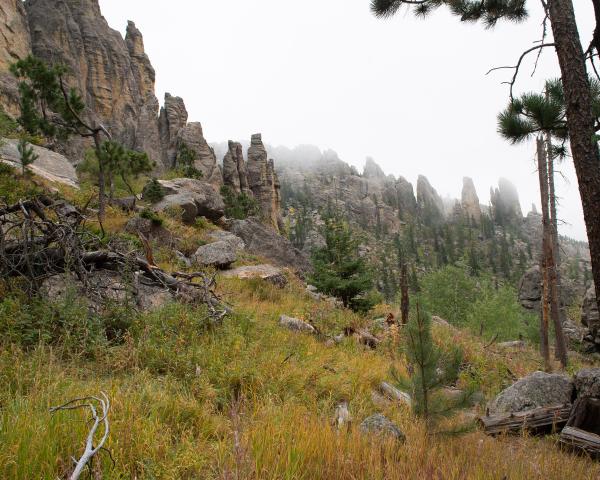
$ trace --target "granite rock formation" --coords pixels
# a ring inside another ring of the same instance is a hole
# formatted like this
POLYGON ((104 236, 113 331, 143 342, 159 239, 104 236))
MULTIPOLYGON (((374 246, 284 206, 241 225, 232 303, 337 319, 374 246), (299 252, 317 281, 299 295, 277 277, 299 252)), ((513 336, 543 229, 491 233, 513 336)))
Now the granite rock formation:
POLYGON ((262 142, 262 138, 261 134, 254 134, 251 139, 251 143, 248 150, 247 171, 249 188, 253 193, 260 207, 261 217, 265 223, 278 232, 282 223, 280 216, 281 202, 279 181, 274 166, 274 161, 268 159, 268 154, 262 142))
POLYGON ((463 177, 463 186, 461 198, 461 206, 464 214, 470 219, 477 224, 480 224, 482 214, 479 199, 472 179, 468 177, 463 177))
POLYGON ((186 125, 178 132, 177 141, 177 146, 185 145, 195 153, 195 167, 201 172, 205 181, 218 188, 223 185, 222 175, 217 163, 214 151, 208 144, 203 135, 202 125, 198 122, 191 122, 186 125))
POLYGON ((518 193, 514 185, 506 179, 500 177, 498 188, 490 190, 490 196, 493 214, 497 222, 502 224, 504 223, 521 224, 523 216, 520 204, 518 193))
POLYGON ((244 159, 242 146, 240 143, 229 141, 229 148, 223 159, 223 178, 224 184, 231 188, 231 190, 237 194, 244 193, 247 195, 253 195, 248 185, 248 176, 246 166, 244 159))
MULTIPOLYGON (((101 123, 107 127, 114 137, 129 148, 147 151, 152 161, 161 162, 157 119, 159 103, 154 93, 154 71, 143 49, 143 41, 140 33, 132 22, 128 26, 125 40, 118 31, 111 29, 100 11, 98 0, 30 0, 24 4, 27 11, 33 53, 48 62, 64 64, 73 74, 67 78, 68 83, 80 91, 88 108, 86 115, 91 121, 101 123)), ((77 141, 72 154, 81 154, 83 145, 77 141)))
POLYGON ((426 177, 422 175, 419 175, 417 183, 417 201, 420 215, 426 223, 440 223, 444 218, 445 207, 442 199, 437 192, 431 185, 426 177))
POLYGON ((16 61, 24 58, 31 53, 31 46, 28 22, 24 5, 21 0, 3 0, 0 4, 0 105, 4 108, 6 112, 14 116, 18 115, 18 95, 17 82, 13 75, 9 72, 10 65, 16 61))

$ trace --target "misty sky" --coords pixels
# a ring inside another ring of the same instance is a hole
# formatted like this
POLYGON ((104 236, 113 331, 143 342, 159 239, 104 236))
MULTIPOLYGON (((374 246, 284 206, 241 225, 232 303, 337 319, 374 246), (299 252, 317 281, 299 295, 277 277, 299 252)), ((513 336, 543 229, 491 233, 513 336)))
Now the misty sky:
MULTIPOLYGON (((489 189, 501 175, 516 183, 524 211, 530 211, 532 201, 540 205, 534 161, 534 143, 514 147, 502 140, 496 133, 496 113, 506 106, 508 90, 501 82, 509 79, 512 73, 506 70, 484 76, 491 67, 514 64, 522 51, 541 38, 541 13, 537 1, 530 0, 531 20, 519 25, 502 24, 490 31, 477 24, 462 24, 442 9, 423 21, 403 12, 390 20, 376 20, 369 11, 369 0, 169 0, 100 0, 101 8, 110 25, 124 33, 127 19, 132 19, 143 33, 147 52, 157 72, 157 94, 161 100, 166 92, 183 97, 192 120, 201 122, 208 142, 248 139, 252 133, 262 132, 265 143, 292 146, 305 143, 335 150, 342 159, 362 169, 366 156, 372 156, 388 174, 403 175, 415 184, 418 174, 425 174, 441 195, 460 196, 463 175, 473 177, 482 203, 489 202, 489 189)), ((565 178, 557 178, 563 233, 579 239, 586 239, 575 175, 570 160, 560 167, 565 178)), ((534 55, 523 66, 516 92, 542 88, 544 79, 559 75, 554 50, 546 49, 535 77, 531 78, 534 55)), ((588 45, 593 27, 592 2, 575 0, 583 44, 588 45)))

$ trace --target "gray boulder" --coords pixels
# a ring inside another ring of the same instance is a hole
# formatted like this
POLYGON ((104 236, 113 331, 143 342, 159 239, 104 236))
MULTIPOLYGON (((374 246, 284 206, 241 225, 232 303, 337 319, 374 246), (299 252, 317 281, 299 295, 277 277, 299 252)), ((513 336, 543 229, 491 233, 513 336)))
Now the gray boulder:
POLYGON ((311 325, 299 319, 298 319, 284 315, 281 315, 279 319, 279 325, 290 330, 299 332, 314 333, 316 332, 315 328, 311 325))
POLYGON ((218 220, 224 216, 225 205, 219 192, 209 183, 194 179, 185 178, 181 178, 169 181, 165 180, 159 181, 165 192, 165 197, 153 207, 155 211, 162 211, 174 207, 179 207, 183 209, 182 220, 187 223, 193 223, 196 217, 204 216, 210 220, 214 221, 218 220))
POLYGON ((156 241, 159 245, 171 246, 174 242, 174 238, 170 231, 165 228, 160 224, 149 219, 136 216, 129 219, 124 228, 124 231, 130 234, 135 235, 141 234, 148 239, 156 241))
POLYGON ((197 250, 193 257, 194 261, 199 265, 205 267, 211 266, 218 268, 226 268, 228 267, 237 260, 236 252, 229 242, 222 241, 216 242, 201 246, 197 250))
MULTIPOLYGON (((28 168, 33 173, 49 181, 63 184, 75 188, 79 188, 78 178, 75 168, 66 157, 58 153, 39 146, 32 145, 34 152, 38 157, 28 168)), ((18 140, 14 139, 3 139, 0 139, 0 160, 16 168, 21 168, 20 157, 18 150, 18 140)))
POLYGON ((573 384, 569 376, 558 374, 549 374, 541 371, 537 371, 521 379, 503 391, 488 405, 490 414, 517 412, 541 407, 571 403, 573 394, 573 384))
POLYGON ((266 226, 256 219, 250 218, 245 220, 232 220, 228 222, 227 228, 230 232, 239 237, 243 240, 246 246, 246 251, 253 254, 263 256, 279 266, 285 266, 290 267, 299 272, 306 272, 310 270, 310 264, 307 255, 295 248, 288 239, 276 233, 273 229, 266 226))
POLYGON ((588 369, 583 369, 576 373, 574 377, 574 381, 577 398, 590 397, 600 398, 600 368, 586 368, 588 369))
POLYGON ((237 251, 241 251, 245 249, 245 244, 243 240, 239 237, 229 232, 222 230, 215 230, 208 235, 209 238, 214 241, 224 241, 228 243, 237 251))
POLYGON ((363 421, 360 426, 360 431, 364 434, 374 434, 383 437, 391 437, 400 442, 405 442, 405 434, 392 422, 383 415, 381 414, 374 414, 363 421))

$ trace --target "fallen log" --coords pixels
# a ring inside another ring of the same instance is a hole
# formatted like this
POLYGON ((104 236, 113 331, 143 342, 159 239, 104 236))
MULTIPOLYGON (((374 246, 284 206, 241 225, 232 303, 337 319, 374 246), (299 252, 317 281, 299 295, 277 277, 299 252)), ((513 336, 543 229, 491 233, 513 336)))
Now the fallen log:
POLYGON ((567 426, 562 431, 560 437, 560 443, 565 447, 584 452, 594 458, 600 458, 600 436, 594 433, 588 432, 575 427, 567 426))
POLYGON ((525 432, 536 434, 559 431, 567 422, 569 418, 571 410, 571 404, 569 404, 538 408, 520 412, 482 416, 478 418, 478 423, 486 434, 493 436, 503 434, 519 434, 525 432))

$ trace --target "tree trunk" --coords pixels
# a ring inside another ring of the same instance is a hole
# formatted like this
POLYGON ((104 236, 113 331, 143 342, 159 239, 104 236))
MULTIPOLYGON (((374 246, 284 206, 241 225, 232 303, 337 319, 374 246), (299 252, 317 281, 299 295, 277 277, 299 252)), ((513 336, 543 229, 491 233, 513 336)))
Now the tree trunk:
POLYGON ((549 320, 549 299, 550 291, 549 287, 548 262, 549 234, 548 191, 547 173, 544 143, 544 139, 538 136, 537 143, 537 149, 538 169, 541 199, 542 219, 543 232, 541 261, 542 281, 542 296, 541 313, 540 332, 541 336, 540 343, 541 352, 546 370, 550 370, 548 328, 549 320))
POLYGON ((402 325, 406 325, 408 323, 409 313, 409 287, 407 267, 406 263, 403 263, 401 269, 401 321, 402 325))
POLYGON ((572 0, 548 0, 548 6, 551 24, 562 76, 566 105, 567 120, 572 154, 579 185, 591 256, 593 274, 598 304, 600 309, 600 154, 595 137, 594 117, 592 112, 590 88, 583 50, 577 26, 572 0))

